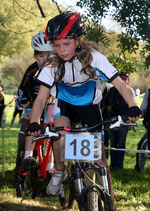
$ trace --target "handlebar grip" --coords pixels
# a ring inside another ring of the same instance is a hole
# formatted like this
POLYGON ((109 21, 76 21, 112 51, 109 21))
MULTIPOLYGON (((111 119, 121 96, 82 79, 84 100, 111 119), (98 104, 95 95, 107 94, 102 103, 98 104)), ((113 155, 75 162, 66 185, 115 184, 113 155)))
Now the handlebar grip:
POLYGON ((32 123, 26 128, 25 135, 28 136, 32 136, 27 133, 29 132, 33 132, 33 133, 37 131, 41 131, 40 134, 44 134, 45 132, 45 128, 44 128, 40 125, 37 123, 32 123))
POLYGON ((30 136, 32 135, 29 135, 27 131, 25 131, 25 136, 30 136))
POLYGON ((122 119, 125 123, 128 119, 129 118, 125 115, 122 115, 124 116, 121 116, 122 119))
POLYGON ((41 130, 41 134, 44 134, 45 132, 45 128, 42 127, 41 130))

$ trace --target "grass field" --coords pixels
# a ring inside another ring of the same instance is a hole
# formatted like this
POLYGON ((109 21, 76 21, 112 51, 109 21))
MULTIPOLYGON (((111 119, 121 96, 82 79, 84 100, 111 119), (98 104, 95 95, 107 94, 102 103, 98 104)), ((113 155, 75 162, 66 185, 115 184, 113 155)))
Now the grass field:
MULTIPOLYGON (((2 169, 3 171, 2 159, 3 155, 2 138, 2 131, 0 128, 0 210, 9 210, 13 211, 22 210, 36 211, 45 210, 61 210, 57 197, 47 197, 39 198, 39 197, 35 200, 24 200, 22 203, 21 200, 15 196, 14 179, 14 172, 17 148, 17 138, 18 134, 17 132, 18 118, 14 124, 14 131, 5 128, 4 132, 5 142, 5 176, 3 179, 2 169)), ((114 194, 115 204, 118 211, 130 211, 135 210, 139 211, 150 210, 150 168, 145 172, 141 173, 137 173, 134 169, 135 162, 136 158, 136 154, 128 150, 125 155, 124 169, 115 171, 111 171, 114 194)), ((142 120, 138 120, 139 127, 136 128, 136 132, 133 131, 129 131, 126 144, 126 148, 136 150, 138 141, 139 141, 145 132, 145 129, 142 125, 142 120)), ((6 126, 9 126, 11 121, 14 107, 14 103, 11 107, 7 107, 5 113, 6 111, 6 126)), ((6 95, 5 103, 8 103, 13 97, 12 95, 6 95)), ((138 104, 140 105, 142 99, 138 99, 138 104)), ((110 161, 108 158, 108 164, 110 161)))

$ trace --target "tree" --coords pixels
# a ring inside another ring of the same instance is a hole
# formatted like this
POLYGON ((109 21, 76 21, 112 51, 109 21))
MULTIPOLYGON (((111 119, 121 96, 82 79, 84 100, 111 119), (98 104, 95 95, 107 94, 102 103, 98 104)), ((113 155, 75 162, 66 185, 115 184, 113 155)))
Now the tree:
MULTIPOLYGON (((5 90, 10 93, 11 92, 16 92, 26 69, 33 61, 32 54, 29 54, 29 50, 31 50, 31 42, 32 36, 36 33, 40 31, 44 31, 47 23, 49 19, 66 9, 62 6, 57 4, 57 1, 53 0, 52 1, 46 0, 33 0, 29 1, 25 0, 15 0, 9 1, 3 0, 1 1, 0 14, 0 62, 1 66, 0 73, 0 84, 4 86, 5 90)), ((33 54, 33 48, 32 51, 33 54)))
MULTIPOLYGON (((98 45, 98 47, 105 50, 105 54, 117 69, 121 71, 123 69, 129 72, 134 72, 137 66, 141 66, 137 62, 134 55, 139 47, 139 38, 144 42, 141 53, 141 56, 146 57, 145 62, 145 67, 150 66, 150 55, 147 53, 150 52, 149 29, 148 17, 149 13, 149 0, 92 0, 81 0, 76 4, 81 7, 86 7, 86 13, 84 14, 87 27, 87 34, 83 39, 95 41, 98 45), (119 24, 127 30, 119 34, 117 39, 112 42, 112 37, 117 34, 111 31, 108 33, 102 23, 102 19, 108 15, 109 13, 119 24), (118 43, 115 46, 115 52, 113 49, 114 43, 118 43)), ((15 77, 20 75, 24 69, 19 71, 21 64, 19 56, 18 63, 12 60, 14 59, 13 55, 22 55, 27 51, 32 49, 30 45, 32 36, 39 31, 44 31, 48 20, 54 16, 68 9, 75 10, 72 7, 60 5, 57 0, 33 0, 29 1, 25 0, 12 0, 10 1, 2 0, 0 10, 0 64, 5 58, 5 60, 13 56, 13 59, 3 65, 2 73, 0 73, 0 77, 5 75, 6 79, 4 85, 6 85, 12 79, 11 83, 13 87, 18 85, 18 81, 15 81, 15 77), (17 66, 15 74, 11 74, 17 66), (13 78, 15 82, 13 83, 13 78)), ((65 0, 61 0, 62 4, 64 4, 65 0)), ((29 61, 31 58, 29 55, 29 61)))
POLYGON ((7 62, 4 63, 1 69, 1 77, 3 82, 3 86, 5 90, 6 93, 16 94, 18 88, 20 84, 24 74, 29 65, 31 65, 35 60, 33 56, 33 51, 29 51, 25 53, 27 54, 16 54, 11 58, 7 59, 7 62))
POLYGON ((10 57, 16 53, 19 53, 25 50, 26 50, 30 49, 30 45, 32 36, 39 31, 44 31, 47 23, 49 19, 58 14, 58 11, 54 3, 53 3, 48 0, 41 0, 43 1, 35 0, 28 1, 26 0, 19 1, 21 0, 11 0, 13 1, 1 0, 0 15, 0 60, 1 60, 6 57, 10 57))
MULTIPOLYGON (((101 24, 102 18, 107 16, 108 14, 112 16, 121 26, 123 28, 125 28, 125 32, 119 35, 118 38, 118 47, 120 47, 124 56, 127 51, 130 53, 135 52, 139 48, 138 41, 141 40, 145 42, 145 46, 142 50, 142 54, 141 55, 146 57, 145 60, 145 67, 146 67, 150 66, 150 60, 149 62, 150 52, 149 46, 150 44, 150 26, 149 22, 150 12, 150 0, 81 0, 77 2, 77 6, 79 6, 82 8, 86 8, 86 11, 85 16, 87 17, 91 17, 91 21, 95 24, 101 24)), ((102 24, 101 27, 103 27, 102 24)))

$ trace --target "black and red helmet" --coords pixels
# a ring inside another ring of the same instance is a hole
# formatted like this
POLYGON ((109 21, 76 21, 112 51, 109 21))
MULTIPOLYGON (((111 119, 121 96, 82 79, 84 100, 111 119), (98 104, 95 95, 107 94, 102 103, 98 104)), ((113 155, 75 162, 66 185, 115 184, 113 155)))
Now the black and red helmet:
POLYGON ((80 13, 75 13, 68 11, 63 13, 62 13, 49 20, 49 21, 46 28, 45 33, 46 40, 54 40, 68 38, 73 38, 81 36, 81 35, 86 33, 86 26, 83 20, 82 22, 81 19, 80 13))

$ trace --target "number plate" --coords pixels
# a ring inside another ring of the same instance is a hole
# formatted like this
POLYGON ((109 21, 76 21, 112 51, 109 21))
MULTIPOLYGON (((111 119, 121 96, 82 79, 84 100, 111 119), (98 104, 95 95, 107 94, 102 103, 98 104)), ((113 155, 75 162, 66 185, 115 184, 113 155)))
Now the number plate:
MULTIPOLYGON (((98 149, 100 155, 101 153, 101 147, 99 148, 97 144, 95 144, 95 142, 94 135, 88 134, 66 134, 65 143, 65 160, 82 160, 86 161, 95 160, 94 156, 95 152, 95 145, 98 149)), ((98 156, 96 160, 97 160, 101 157, 98 156)), ((100 142, 98 139, 97 142, 98 140, 100 144, 100 142)))

